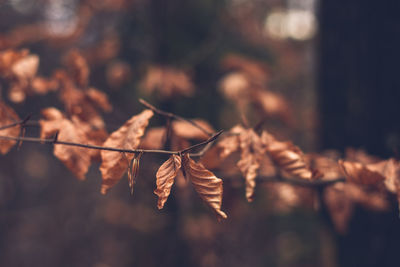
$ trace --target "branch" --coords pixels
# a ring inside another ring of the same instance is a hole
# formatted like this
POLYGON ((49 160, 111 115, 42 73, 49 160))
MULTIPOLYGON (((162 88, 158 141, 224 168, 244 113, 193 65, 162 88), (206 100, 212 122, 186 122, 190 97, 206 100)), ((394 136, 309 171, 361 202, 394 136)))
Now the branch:
POLYGON ((9 140, 30 142, 46 144, 62 145, 71 146, 75 146, 90 149, 113 151, 127 153, 148 153, 178 155, 186 153, 196 148, 207 144, 215 140, 223 132, 221 131, 211 137, 207 140, 189 147, 185 149, 178 151, 156 150, 134 149, 125 149, 110 147, 99 146, 93 145, 76 143, 72 142, 62 141, 58 140, 56 137, 52 139, 44 139, 33 137, 18 137, 4 136, 0 136, 0 139, 9 140))
MULTIPOLYGON (((294 185, 306 187, 319 188, 329 186, 335 184, 335 183, 344 182, 346 181, 346 179, 342 177, 334 179, 324 180, 309 180, 292 177, 293 178, 289 178, 278 176, 258 176, 256 179, 257 182, 265 183, 274 182, 279 182, 288 183, 294 185)), ((232 176, 234 177, 225 177, 224 182, 227 181, 244 181, 244 179, 240 177, 236 176, 232 176)))
POLYGON ((209 136, 211 136, 214 134, 205 129, 200 125, 192 120, 176 115, 172 113, 161 110, 155 107, 143 99, 139 99, 139 102, 146 107, 152 110, 156 113, 163 116, 170 118, 179 120, 187 122, 200 130, 209 136))

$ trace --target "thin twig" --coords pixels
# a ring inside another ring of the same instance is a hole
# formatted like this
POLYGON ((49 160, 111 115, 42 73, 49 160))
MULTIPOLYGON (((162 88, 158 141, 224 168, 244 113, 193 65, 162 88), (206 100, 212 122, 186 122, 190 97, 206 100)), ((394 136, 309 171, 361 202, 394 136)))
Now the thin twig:
POLYGON ((185 149, 178 151, 157 150, 153 149, 152 150, 138 149, 125 149, 110 147, 99 146, 93 145, 76 143, 72 142, 62 141, 58 140, 56 134, 56 137, 51 139, 44 139, 33 137, 18 137, 4 136, 0 136, 0 139, 19 141, 40 143, 45 144, 63 145, 70 146, 75 146, 90 149, 104 150, 111 151, 126 153, 148 153, 177 155, 182 154, 189 152, 189 151, 213 141, 223 132, 221 131, 211 137, 207 140, 189 147, 185 149))
POLYGON ((143 99, 138 99, 140 100, 138 101, 146 107, 152 110, 156 113, 163 116, 187 122, 189 123, 203 132, 209 136, 212 136, 213 134, 194 121, 169 112, 164 111, 157 108, 152 105, 143 99))
POLYGON ((212 142, 218 138, 221 133, 222 135, 223 130, 221 130, 205 141, 202 142, 194 145, 188 148, 181 150, 180 153, 182 153, 182 154, 194 149, 201 146, 206 145, 211 142, 212 142))
MULTIPOLYGON (((277 176, 270 176, 272 177, 264 176, 258 176, 256 179, 257 182, 267 183, 270 182, 280 182, 287 183, 299 186, 318 188, 329 186, 333 184, 341 182, 345 182, 346 179, 342 177, 334 179, 324 180, 309 180, 297 178, 292 177, 292 178, 283 177, 277 176)), ((236 176, 232 177, 225 177, 224 182, 227 181, 244 181, 244 179, 240 177, 236 176)))

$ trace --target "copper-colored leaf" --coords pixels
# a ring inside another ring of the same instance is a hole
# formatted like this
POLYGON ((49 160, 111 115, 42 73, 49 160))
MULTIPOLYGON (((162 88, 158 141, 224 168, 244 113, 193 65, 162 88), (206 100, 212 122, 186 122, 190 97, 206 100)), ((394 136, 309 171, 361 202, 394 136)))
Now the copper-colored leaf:
POLYGON ((15 76, 20 79, 29 79, 33 78, 36 74, 38 69, 39 63, 39 57, 36 55, 29 55, 27 56, 22 58, 18 60, 14 63, 12 67, 12 71, 15 76))
POLYGON ((158 95, 163 98, 170 98, 174 96, 179 95, 189 96, 193 94, 194 90, 194 86, 188 75, 184 72, 180 70, 170 67, 155 66, 151 66, 148 70, 146 76, 142 82, 142 88, 149 94, 155 91, 159 93, 158 95))
MULTIPOLYGON (((209 136, 208 134, 191 124, 185 121, 174 121, 172 124, 173 134, 179 136, 179 137, 187 139, 205 140, 210 137, 209 136)), ((213 134, 214 130, 211 125, 207 122, 201 119, 193 119, 192 121, 208 132, 213 134)))
POLYGON ((163 127, 152 127, 154 128, 149 128, 146 132, 145 136, 142 139, 140 144, 140 148, 147 149, 161 149, 163 145, 163 140, 166 133, 165 132, 165 128, 163 127))
POLYGON ((107 112, 111 110, 111 106, 105 94, 95 89, 91 88, 87 90, 82 90, 77 88, 74 82, 66 72, 62 71, 58 71, 55 75, 56 79, 59 81, 61 90, 59 95, 60 99, 63 103, 67 112, 70 116, 74 115, 79 117, 82 121, 90 123, 93 126, 100 129, 104 127, 104 122, 98 110, 100 108, 107 112))
POLYGON ((232 135, 225 136, 219 140, 216 146, 221 150, 220 155, 223 159, 227 157, 231 154, 236 151, 240 148, 240 145, 239 134, 245 131, 244 128, 238 125, 234 127, 227 133, 232 135))
MULTIPOLYGON (((149 110, 144 110, 144 111, 128 120, 124 125, 110 135, 102 146, 125 149, 135 149, 139 146, 141 137, 142 137, 150 119, 153 115, 153 111, 149 110)), ((121 179, 122 176, 125 172, 128 166, 128 162, 133 158, 132 154, 125 155, 119 152, 109 151, 104 150, 101 152, 102 162, 100 169, 103 179, 101 191, 104 194, 121 179)))
POLYGON ((351 162, 347 161, 339 160, 339 166, 340 166, 343 173, 347 179, 351 182, 359 184, 368 185, 374 185, 379 183, 385 180, 384 176, 378 172, 373 170, 367 165, 357 162, 351 162))
POLYGON ((216 177, 213 173, 206 169, 205 169, 203 165, 192 160, 188 154, 185 154, 183 158, 183 165, 186 177, 190 179, 195 189, 199 195, 213 210, 216 214, 219 219, 224 219, 228 216, 221 210, 223 191, 223 183, 221 179, 216 177))
POLYGON ((83 88, 85 88, 88 84, 90 70, 86 61, 86 60, 81 53, 77 50, 72 50, 66 55, 65 60, 66 63, 77 85, 83 88))
MULTIPOLYGON (((58 136, 57 140, 62 141, 78 143, 83 144, 88 143, 88 139, 84 130, 69 120, 58 110, 54 108, 47 108, 42 111, 42 115, 46 118, 39 121, 41 128, 41 138, 48 138, 52 137, 58 132, 58 136)), ((88 170, 91 163, 91 155, 85 148, 55 144, 53 152, 56 157, 61 161, 75 174, 78 179, 83 180, 88 170)))
MULTIPOLYGON (((12 109, 4 103, 5 102, 0 101, 0 127, 8 125, 16 122, 20 120, 18 116, 13 109, 12 109)), ((0 135, 14 137, 18 137, 18 136, 20 132, 20 127, 21 126, 17 125, 16 126, 0 130, 0 135)), ((0 151, 2 154, 6 154, 16 143, 16 141, 10 140, 0 140, 0 151)))
POLYGON ((279 118, 280 119, 289 125, 293 123, 292 111, 289 104, 285 98, 281 95, 277 93, 265 90, 258 89, 260 90, 255 89, 251 91, 251 100, 264 116, 271 117, 279 118))
POLYGON ((157 188, 154 192, 158 197, 158 209, 162 209, 170 193, 174 180, 178 173, 181 167, 181 157, 176 155, 172 155, 168 160, 161 165, 156 174, 157 181, 156 179, 157 188))
POLYGON ((290 142, 283 142, 275 140, 270 134, 267 138, 262 138, 263 142, 266 146, 266 150, 273 160, 276 165, 282 170, 286 172, 287 174, 304 179, 310 179, 314 178, 313 171, 307 165, 302 152, 298 147, 294 145, 290 142))
POLYGON ((103 110, 107 112, 109 112, 112 110, 112 106, 109 101, 108 98, 108 97, 105 93, 98 90, 94 88, 90 88, 85 92, 88 98, 97 106, 103 110))
POLYGON ((138 175, 139 172, 140 160, 142 153, 138 153, 140 154, 134 156, 131 160, 128 169, 128 179, 131 195, 133 195, 134 189, 138 175))
POLYGON ((375 211, 386 211, 389 207, 389 203, 385 196, 382 192, 366 190, 359 185, 352 183, 337 183, 326 188, 324 195, 324 199, 333 222, 338 232, 345 233, 347 230, 349 221, 356 203, 367 209, 375 211))
POLYGON ((243 132, 239 137, 241 152, 241 158, 238 162, 237 165, 241 171, 245 178, 246 184, 246 197, 249 202, 253 201, 254 191, 256 184, 255 180, 264 152, 263 146, 259 137, 252 129, 248 129, 243 132))

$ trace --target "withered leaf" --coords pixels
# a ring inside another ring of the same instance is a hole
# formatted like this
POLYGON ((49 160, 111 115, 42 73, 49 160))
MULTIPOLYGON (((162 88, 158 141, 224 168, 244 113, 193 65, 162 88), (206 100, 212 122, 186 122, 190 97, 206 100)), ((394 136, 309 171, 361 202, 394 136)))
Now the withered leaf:
POLYGON ((59 96, 64 105, 67 112, 70 116, 74 115, 79 117, 82 121, 90 123, 93 126, 100 129, 104 127, 104 122, 98 110, 100 108, 107 112, 111 111, 111 105, 108 100, 105 94, 93 88, 85 90, 81 90, 77 88, 75 84, 68 74, 64 71, 61 70, 57 72, 56 71, 55 76, 58 81, 60 85, 60 92, 59 96))
POLYGON ((316 178, 312 170, 307 165, 302 152, 298 147, 294 145, 290 142, 283 142, 275 140, 272 136, 267 134, 263 134, 262 139, 266 147, 266 150, 274 162, 279 168, 287 173, 287 174, 304 179, 309 179, 316 178))
POLYGON ((83 88, 87 87, 89 79, 90 70, 89 68, 86 60, 81 53, 77 50, 71 50, 65 57, 65 62, 75 81, 77 85, 83 88))
MULTIPOLYGON (((1 127, 20 121, 20 119, 14 110, 8 106, 2 101, 0 101, 0 127, 1 127)), ((16 126, 0 130, 0 135, 14 137, 18 137, 20 132, 20 125, 16 125, 16 126)), ((2 154, 6 154, 16 143, 16 141, 12 140, 0 140, 0 151, 2 154)))
POLYGON ((382 192, 366 190, 359 185, 352 183, 337 183, 328 187, 327 187, 324 194, 324 198, 329 212, 330 212, 333 222, 337 231, 343 233, 347 231, 349 221, 356 203, 367 209, 375 211, 386 211, 389 207, 389 203, 386 197, 382 192))
POLYGON ((245 178, 246 184, 246 197, 249 202, 253 200, 255 185, 256 187, 255 177, 256 179, 258 169, 260 168, 260 163, 264 154, 264 150, 259 136, 251 129, 247 129, 240 134, 239 137, 241 152, 241 158, 238 162, 237 165, 241 171, 245 178))
POLYGON ((231 154, 236 151, 240 148, 240 145, 239 134, 245 131, 241 126, 235 126, 227 133, 229 134, 233 134, 224 137, 219 140, 216 146, 221 150, 220 155, 223 159, 227 157, 231 154))
POLYGON ((140 160, 142 153, 138 153, 140 154, 134 156, 131 160, 129 164, 128 171, 128 178, 129 186, 131 193, 132 196, 134 191, 134 186, 136 183, 137 177, 138 177, 140 162, 140 160))
MULTIPOLYGON (((58 132, 58 140, 83 144, 89 143, 84 129, 65 117, 62 112, 54 108, 48 108, 41 111, 44 119, 39 120, 41 128, 41 138, 48 138, 52 137, 58 132)), ((83 181, 91 163, 91 155, 85 148, 55 144, 53 152, 55 156, 67 166, 75 175, 79 179, 83 181)))
POLYGON ((162 209, 170 193, 174 180, 178 173, 181 167, 181 157, 177 155, 172 155, 168 160, 161 165, 156 174, 156 178, 157 178, 156 182, 157 188, 154 192, 158 197, 158 209, 162 209))
MULTIPOLYGON (((151 117, 153 116, 153 111, 149 110, 144 110, 144 111, 128 120, 124 125, 110 135, 103 145, 103 146, 123 149, 135 149, 139 146, 141 137, 142 137, 151 117)), ((121 178, 127 169, 129 161, 133 158, 133 154, 127 154, 126 157, 120 152, 102 150, 101 153, 102 163, 100 167, 103 179, 101 191, 104 195, 107 191, 107 190, 116 184, 121 178)))
MULTIPOLYGON (((206 133, 193 125, 185 121, 174 121, 172 124, 173 131, 174 135, 176 135, 182 138, 188 139, 205 140, 210 137, 206 134, 206 133)), ((192 121, 207 131, 207 132, 211 133, 215 132, 211 125, 207 122, 201 119, 193 119, 192 121)))
POLYGON ((149 94, 155 91, 157 91, 162 98, 170 98, 174 96, 179 95, 189 96, 193 94, 194 90, 194 86, 188 75, 184 72, 180 70, 176 69, 172 67, 156 66, 150 66, 145 77, 141 83, 143 89, 149 94))
POLYGON ((183 157, 183 165, 186 177, 190 179, 196 191, 206 204, 211 207, 216 214, 218 219, 226 219, 227 215, 221 210, 223 191, 223 183, 221 179, 216 177, 213 173, 206 169, 204 167, 201 163, 197 163, 191 159, 189 155, 185 154, 183 157))
POLYGON ((374 185, 379 183, 385 180, 385 177, 378 172, 371 169, 370 165, 365 165, 361 163, 357 162, 351 162, 347 161, 339 160, 339 166, 340 166, 343 173, 347 179, 351 182, 359 184, 368 185, 374 185))

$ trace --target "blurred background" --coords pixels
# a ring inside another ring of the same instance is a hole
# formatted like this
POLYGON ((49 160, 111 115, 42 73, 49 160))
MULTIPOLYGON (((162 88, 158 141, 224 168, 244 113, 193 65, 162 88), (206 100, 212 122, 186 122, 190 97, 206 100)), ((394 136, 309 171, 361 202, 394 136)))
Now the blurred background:
MULTIPOLYGON (((320 152, 329 148, 342 155, 351 146, 380 157, 397 157, 400 144, 400 97, 398 73, 400 34, 399 2, 389 0, 382 3, 366 0, 223 0, 169 0, 0 0, 0 50, 26 48, 41 59, 38 75, 50 77, 55 69, 65 67, 65 54, 74 49, 80 51, 90 67, 89 85, 107 93, 114 110, 103 116, 110 133, 143 108, 137 100, 141 97, 158 107, 185 117, 206 119, 215 130, 228 129, 245 120, 251 127, 262 121, 265 128, 285 140, 291 140, 306 152, 320 152), (250 87, 257 88, 256 96, 241 95, 250 87)), ((125 177, 105 196, 100 194, 101 175, 96 164, 92 166, 85 181, 78 181, 52 154, 52 146, 24 143, 20 149, 14 149, 2 158, 0 172, 0 266, 84 266, 103 267, 126 266, 376 266, 398 266, 396 254, 400 238, 400 227, 397 204, 383 212, 368 211, 357 206, 350 218, 347 231, 338 232, 324 208, 315 206, 308 198, 314 192, 283 185, 271 188, 269 184, 259 184, 253 204, 245 200, 243 182, 225 181, 223 209, 230 217, 220 224, 189 186, 175 185, 164 210, 158 211, 154 194, 156 169, 165 158, 144 155, 134 196, 130 195, 125 177)), ((23 100, 8 92, 8 82, 0 81, 2 97, 23 117, 32 112, 32 120, 39 120, 41 109, 49 106, 64 107, 54 93, 29 95, 23 100)), ((150 126, 162 126, 166 120, 157 116, 151 120, 150 126)), ((37 136, 40 130, 31 126, 26 135, 37 136)))

